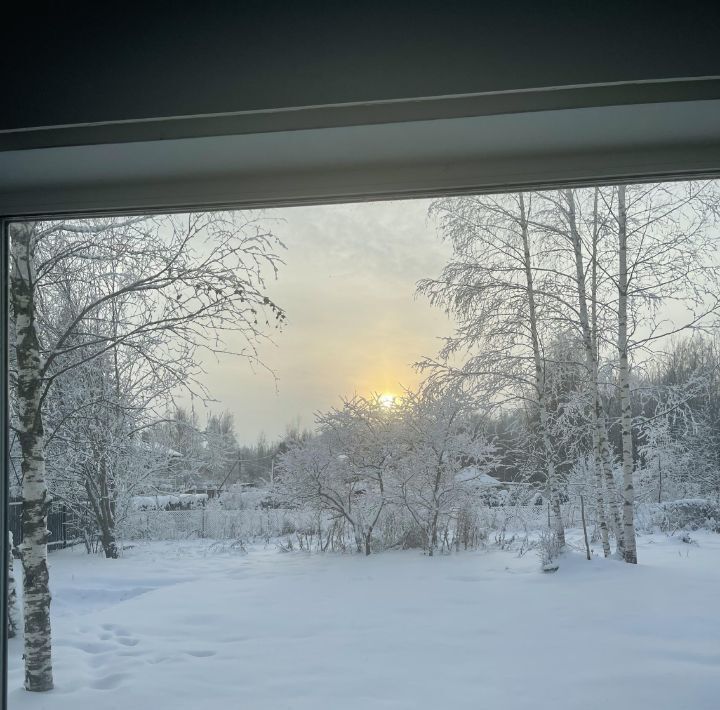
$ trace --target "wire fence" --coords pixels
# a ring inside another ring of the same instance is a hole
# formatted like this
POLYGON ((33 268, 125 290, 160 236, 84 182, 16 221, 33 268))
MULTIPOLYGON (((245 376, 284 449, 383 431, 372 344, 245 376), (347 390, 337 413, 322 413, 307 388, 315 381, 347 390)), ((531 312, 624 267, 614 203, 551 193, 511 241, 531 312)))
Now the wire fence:
MULTIPOLYGON (((132 511, 117 523, 118 538, 126 540, 177 540, 196 539, 237 540, 270 539, 328 528, 333 525, 333 517, 328 513, 301 509, 246 507, 240 510, 211 507, 197 509, 132 511)), ((636 528, 643 531, 708 528, 720 532, 720 502, 693 499, 654 504, 636 504, 636 528)), ((476 508, 473 515, 478 525, 487 532, 502 531, 509 533, 534 533, 548 527, 553 520, 548 503, 538 505, 481 505, 476 508)), ((71 512, 61 505, 53 505, 48 515, 49 550, 62 549, 80 539, 77 522, 71 512)), ((10 502, 8 524, 15 546, 23 541, 21 502, 10 502)), ((560 506, 565 528, 581 527, 580 500, 572 500, 560 506)), ((593 505, 585 501, 588 531, 594 533, 596 522, 593 505)))
MULTIPOLYGON (((264 538, 268 539, 307 529, 313 529, 331 524, 329 516, 299 509, 257 509, 248 508, 240 510, 211 509, 177 510, 153 510, 129 513, 118 525, 119 536, 126 540, 160 540, 213 539, 222 540, 264 538)), ((478 510, 478 518, 488 530, 536 531, 547 527, 551 518, 548 505, 527 505, 523 506, 505 506, 483 507, 478 510)), ((561 505, 564 524, 568 527, 580 526, 580 504, 569 503, 561 505)))
MULTIPOLYGON (((225 540, 261 537, 274 537, 296 529, 302 523, 299 519, 298 511, 267 510, 246 509, 242 510, 192 509, 171 511, 157 510, 130 513, 118 524, 118 531, 121 537, 127 540, 179 540, 196 538, 225 540)), ((311 524, 309 519, 304 523, 311 524)))
MULTIPOLYGON (((536 531, 549 527, 552 522, 552 514, 548 503, 538 505, 511 505, 482 507, 479 511, 479 516, 483 523, 488 529, 498 530, 536 531)), ((580 511, 580 504, 573 502, 561 504, 561 514, 564 526, 568 528, 581 526, 580 511)))
MULTIPOLYGON (((50 539, 48 545, 49 550, 65 548, 74 536, 70 533, 73 526, 72 517, 63 505, 53 505, 48 515, 47 526, 50 533, 50 539)), ((10 502, 8 510, 8 528, 13 536, 13 544, 17 546, 23 541, 22 514, 22 502, 10 502)))

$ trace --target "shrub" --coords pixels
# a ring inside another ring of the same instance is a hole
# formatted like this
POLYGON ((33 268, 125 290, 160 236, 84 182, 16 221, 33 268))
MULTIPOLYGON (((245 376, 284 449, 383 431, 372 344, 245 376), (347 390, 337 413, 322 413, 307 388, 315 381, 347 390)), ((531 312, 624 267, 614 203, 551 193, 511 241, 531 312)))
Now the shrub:
POLYGON ((546 529, 542 531, 538 540, 537 551, 542 567, 544 571, 555 571, 558 567, 557 560, 562 550, 558 537, 555 531, 546 529))
POLYGON ((693 530, 706 529, 720 534, 720 503, 704 499, 683 499, 653 504, 645 504, 638 507, 638 526, 646 530, 659 529, 666 532, 674 532, 682 530, 693 530))

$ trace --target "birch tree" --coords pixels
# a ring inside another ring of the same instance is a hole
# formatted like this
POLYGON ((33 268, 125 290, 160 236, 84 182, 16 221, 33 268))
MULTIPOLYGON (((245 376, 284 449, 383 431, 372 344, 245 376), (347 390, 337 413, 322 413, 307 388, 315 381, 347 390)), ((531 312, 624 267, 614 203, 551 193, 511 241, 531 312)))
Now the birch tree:
POLYGON ((626 562, 637 563, 637 554, 634 524, 634 484, 633 480, 634 458, 632 435, 632 412, 630 388, 630 371, 628 349, 628 281, 626 187, 621 185, 618 189, 618 332, 617 338, 618 358, 618 385, 620 394, 621 414, 623 493, 623 526, 624 558, 626 562))
POLYGON ((7 630, 9 639, 15 637, 20 630, 21 626, 21 622, 17 598, 17 589, 14 570, 14 561, 13 536, 12 532, 8 531, 8 552, 7 589, 7 630))
POLYGON ((546 399, 543 350, 543 327, 556 308, 558 296, 543 268, 546 256, 534 248, 535 238, 531 232, 532 197, 525 193, 496 196, 467 196, 440 200, 431 207, 431 214, 438 218, 441 236, 453 246, 453 257, 438 279, 426 279, 419 283, 418 292, 427 296, 432 304, 443 308, 454 317, 458 325, 453 336, 447 339, 438 360, 425 360, 421 366, 432 371, 432 377, 462 379, 477 383, 485 400, 497 404, 522 401, 530 402, 537 419, 537 430, 541 445, 544 473, 553 512, 553 529, 560 545, 564 545, 564 530, 560 506, 560 482, 549 432, 549 415, 546 399))
POLYGON ((47 516, 50 504, 45 475, 44 436, 42 416, 43 382, 43 363, 36 319, 36 291, 35 245, 33 225, 21 223, 11 227, 13 265, 10 284, 13 316, 15 331, 17 410, 16 434, 21 448, 23 542, 20 548, 23 570, 25 688, 34 691, 50 690, 53 686, 51 655, 50 601, 47 545, 50 536, 47 527, 47 516))
POLYGON ((676 183, 630 187, 621 184, 605 200, 614 217, 617 248, 617 268, 606 267, 617 289, 617 385, 619 393, 622 445, 624 558, 626 562, 637 563, 634 523, 634 480, 635 458, 631 382, 631 369, 667 346, 669 338, 680 333, 694 332, 717 326, 720 309, 720 267, 714 253, 717 247, 715 232, 718 198, 715 182, 676 183), (668 317, 668 310, 674 306, 675 313, 668 317))
POLYGON ((75 369, 121 347, 134 351, 134 357, 182 385, 191 386, 199 372, 194 358, 199 348, 225 352, 222 334, 232 331, 244 338, 245 346, 235 353, 259 363, 256 341, 284 320, 284 314, 265 293, 265 274, 277 270, 276 240, 255 217, 220 213, 153 218, 139 218, 41 223, 20 222, 11 225, 11 300, 15 342, 15 428, 21 451, 24 539, 20 548, 24 571, 25 687, 33 692, 52 689, 50 602, 47 562, 47 515, 50 502, 46 475, 44 405, 55 383, 75 369), (69 287, 77 294, 78 309, 71 319, 56 318, 54 310, 69 287), (117 319, 113 327, 105 327, 112 319, 113 305, 129 305, 125 317, 117 319))
POLYGON ((566 243, 569 248, 567 263, 560 257, 556 274, 558 288, 568 291, 567 300, 575 305, 561 311, 569 326, 578 331, 583 345, 587 387, 590 400, 590 425, 592 434, 595 475, 594 495, 604 554, 609 557, 610 549, 608 525, 605 513, 606 502, 610 515, 610 520, 617 544, 618 554, 622 557, 623 531, 617 497, 617 490, 612 473, 612 456, 607 427, 607 418, 600 390, 600 372, 601 342, 606 338, 610 325, 601 321, 601 317, 607 310, 602 300, 602 285, 599 279, 600 242, 606 231, 610 216, 600 199, 599 187, 591 191, 568 189, 556 192, 543 193, 537 198, 549 206, 542 211, 542 221, 536 225, 550 236, 550 248, 559 248, 561 255, 566 243), (582 207, 588 205, 589 218, 583 219, 582 207))

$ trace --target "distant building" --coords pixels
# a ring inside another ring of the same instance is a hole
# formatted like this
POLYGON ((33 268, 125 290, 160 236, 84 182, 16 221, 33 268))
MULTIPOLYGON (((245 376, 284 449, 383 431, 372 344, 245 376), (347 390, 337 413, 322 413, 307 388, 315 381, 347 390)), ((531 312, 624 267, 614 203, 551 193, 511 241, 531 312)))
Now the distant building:
POLYGON ((504 483, 483 471, 476 466, 467 466, 459 471, 455 476, 456 482, 466 483, 478 488, 499 487, 504 487, 504 483))

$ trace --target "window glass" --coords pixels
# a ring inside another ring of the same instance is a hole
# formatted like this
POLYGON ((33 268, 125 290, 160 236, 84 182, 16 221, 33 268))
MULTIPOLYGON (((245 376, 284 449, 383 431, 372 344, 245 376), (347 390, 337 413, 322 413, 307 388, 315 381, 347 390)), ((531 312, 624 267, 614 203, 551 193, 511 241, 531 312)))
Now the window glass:
POLYGON ((568 708, 593 707, 715 708, 717 704, 717 589, 720 582, 720 184, 713 180, 266 210, 18 222, 10 225, 10 444, 9 707, 81 710, 100 707, 251 708, 568 708))

